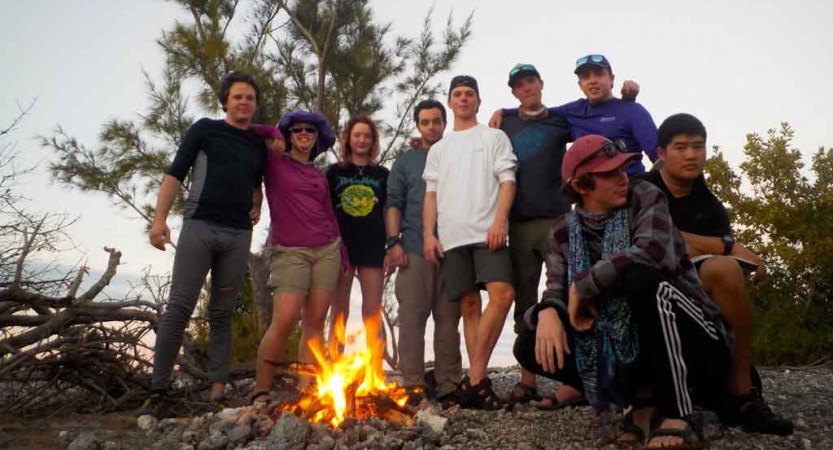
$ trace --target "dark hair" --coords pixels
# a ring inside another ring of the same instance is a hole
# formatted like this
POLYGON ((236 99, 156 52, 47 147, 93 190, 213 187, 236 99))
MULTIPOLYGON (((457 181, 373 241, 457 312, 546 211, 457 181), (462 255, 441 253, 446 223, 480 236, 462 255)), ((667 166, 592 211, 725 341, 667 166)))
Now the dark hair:
POLYGON ((255 92, 255 96, 257 105, 260 105, 260 90, 255 80, 254 76, 247 72, 241 71, 233 71, 226 75, 222 82, 218 95, 218 99, 222 106, 223 111, 226 112, 227 110, 226 106, 231 87, 234 83, 241 82, 248 84, 252 87, 255 92))
POLYGON ((700 120, 691 114, 683 113, 679 113, 671 116, 664 120, 658 129, 657 134, 658 134, 657 145, 661 148, 666 148, 669 143, 678 135, 693 136, 700 136, 705 140, 707 137, 706 129, 700 120))
POLYGON ((437 108, 440 110, 442 118, 444 124, 447 124, 447 113, 445 107, 439 101, 432 99, 424 100, 418 103, 414 109, 414 120, 418 125, 419 121, 419 114, 422 110, 429 109, 437 108))
POLYGON ((354 127, 358 124, 362 123, 368 125, 371 131, 372 142, 371 146, 370 161, 371 165, 376 164, 380 152, 379 133, 378 129, 374 122, 367 116, 358 116, 350 119, 342 130, 341 141, 339 152, 339 163, 344 166, 352 162, 352 149, 350 146, 350 136, 354 127))
MULTIPOLYGON (((562 186, 561 190, 567 197, 570 203, 575 203, 582 206, 582 196, 575 190, 570 182, 572 180, 567 180, 562 186)), ((579 187, 590 190, 595 189, 595 181, 592 173, 584 173, 573 179, 575 179, 579 187)))

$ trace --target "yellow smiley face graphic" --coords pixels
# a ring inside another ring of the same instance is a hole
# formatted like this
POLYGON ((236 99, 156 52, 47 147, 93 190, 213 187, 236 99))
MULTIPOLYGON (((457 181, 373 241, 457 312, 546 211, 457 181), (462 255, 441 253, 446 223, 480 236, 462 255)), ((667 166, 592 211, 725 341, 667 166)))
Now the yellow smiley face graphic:
POLYGON ((341 207, 346 214, 355 217, 363 217, 368 215, 372 211, 374 206, 378 200, 375 195, 373 189, 367 186, 361 185, 353 185, 346 188, 341 195, 341 207))

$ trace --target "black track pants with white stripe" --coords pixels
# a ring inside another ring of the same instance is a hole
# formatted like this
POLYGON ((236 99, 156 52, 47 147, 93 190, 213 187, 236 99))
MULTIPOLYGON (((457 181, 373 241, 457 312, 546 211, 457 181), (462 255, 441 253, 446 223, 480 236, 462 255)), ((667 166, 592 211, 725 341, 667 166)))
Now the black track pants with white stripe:
POLYGON ((659 272, 642 267, 628 273, 625 290, 638 331, 640 350, 632 380, 632 387, 640 392, 638 406, 655 405, 663 418, 683 418, 692 414, 694 403, 713 410, 725 396, 729 370, 730 349, 714 323, 705 318, 699 303, 686 296, 662 277, 659 272))

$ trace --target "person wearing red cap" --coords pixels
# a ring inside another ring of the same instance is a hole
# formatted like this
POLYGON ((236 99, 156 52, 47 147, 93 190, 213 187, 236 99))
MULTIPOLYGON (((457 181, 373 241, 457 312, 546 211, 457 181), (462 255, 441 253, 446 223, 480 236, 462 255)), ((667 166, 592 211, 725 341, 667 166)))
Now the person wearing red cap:
POLYGON ((492 409, 503 408, 503 402, 492 389, 486 370, 514 297, 510 256, 506 247, 509 210, 515 194, 515 172, 517 161, 507 134, 478 123, 476 114, 480 104, 478 85, 473 76, 461 75, 453 78, 450 85, 448 105, 454 114, 454 130, 433 146, 428 156, 423 176, 426 186, 423 215, 424 251, 426 260, 435 265, 441 257, 441 271, 448 300, 459 302, 470 365, 469 373, 462 380, 460 403, 465 407, 492 409), (480 290, 485 287, 489 295, 489 302, 483 311, 480 290))
POLYGON ((713 409, 720 405, 729 371, 729 354, 734 339, 717 306, 709 299, 686 252, 686 243, 672 222, 665 195, 649 181, 627 179, 626 165, 639 155, 624 152, 625 145, 595 134, 579 138, 566 153, 562 165, 563 190, 577 208, 557 219, 549 233, 549 249, 546 257, 547 286, 540 302, 528 310, 524 317, 533 330, 519 334, 513 350, 518 361, 529 371, 580 388, 597 413, 606 414, 612 407, 634 407, 625 417, 623 433, 618 437, 618 442, 637 443, 645 441, 647 448, 689 448, 704 442, 699 424, 692 416, 695 403, 713 409))

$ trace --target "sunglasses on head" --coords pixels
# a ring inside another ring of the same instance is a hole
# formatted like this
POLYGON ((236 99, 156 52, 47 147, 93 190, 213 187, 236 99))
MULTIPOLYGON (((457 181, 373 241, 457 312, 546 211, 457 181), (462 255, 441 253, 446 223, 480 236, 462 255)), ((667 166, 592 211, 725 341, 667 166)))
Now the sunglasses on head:
POLYGON ((510 77, 513 76, 518 73, 524 71, 537 71, 533 65, 529 64, 523 64, 525 65, 517 66, 510 70, 510 77))
POLYGON ((310 133, 308 134, 313 134, 317 133, 317 129, 315 127, 309 126, 297 126, 295 127, 291 127, 289 130, 291 133, 296 134, 303 132, 310 133))
POLYGON ((605 56, 597 54, 593 54, 591 55, 587 55, 577 59, 576 62, 576 67, 580 66, 589 62, 597 63, 601 63, 605 61, 605 56))
POLYGON ((577 164, 573 170, 571 176, 575 176, 578 168, 595 158, 598 154, 603 152, 608 158, 613 158, 619 153, 627 153, 627 146, 623 139, 616 139, 618 140, 605 142, 600 148, 591 153, 577 164))

